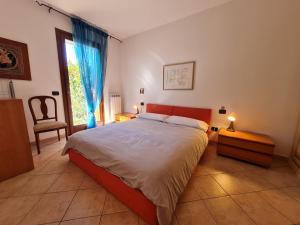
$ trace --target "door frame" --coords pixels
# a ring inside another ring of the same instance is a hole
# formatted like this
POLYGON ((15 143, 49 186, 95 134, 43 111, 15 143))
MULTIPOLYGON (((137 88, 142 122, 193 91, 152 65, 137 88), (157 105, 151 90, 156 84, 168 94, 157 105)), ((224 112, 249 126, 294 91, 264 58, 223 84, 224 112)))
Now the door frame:
MULTIPOLYGON (((72 134, 78 131, 83 130, 87 128, 86 124, 80 125, 73 125, 72 111, 71 104, 70 92, 69 83, 69 76, 68 71, 67 58, 65 46, 65 39, 73 41, 73 35, 70 33, 60 29, 56 28, 55 29, 57 45, 58 57, 60 74, 63 104, 64 108, 65 120, 67 122, 68 126, 68 130, 69 134, 72 134)), ((100 106, 100 122, 104 123, 104 103, 103 105, 104 100, 103 93, 102 94, 102 98, 99 108, 100 106)))

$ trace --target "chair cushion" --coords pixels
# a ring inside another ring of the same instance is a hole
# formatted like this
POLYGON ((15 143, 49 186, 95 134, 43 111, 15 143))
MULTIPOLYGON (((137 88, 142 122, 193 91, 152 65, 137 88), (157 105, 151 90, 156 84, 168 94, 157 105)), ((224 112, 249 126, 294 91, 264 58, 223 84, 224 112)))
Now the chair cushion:
POLYGON ((67 127, 67 123, 63 122, 55 121, 51 121, 49 122, 45 122, 39 123, 35 125, 34 126, 33 128, 35 132, 45 131, 47 130, 63 128, 67 127))

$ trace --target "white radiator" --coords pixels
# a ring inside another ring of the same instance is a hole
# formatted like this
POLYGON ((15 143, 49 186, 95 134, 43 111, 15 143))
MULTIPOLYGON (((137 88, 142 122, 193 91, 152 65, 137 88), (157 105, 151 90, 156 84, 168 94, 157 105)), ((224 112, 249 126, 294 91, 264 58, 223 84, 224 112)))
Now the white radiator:
POLYGON ((119 94, 110 94, 110 119, 111 121, 115 121, 115 115, 122 112, 121 105, 122 105, 121 100, 121 95, 119 94))
POLYGON ((0 99, 3 98, 10 98, 9 84, 9 80, 7 79, 0 79, 0 99))

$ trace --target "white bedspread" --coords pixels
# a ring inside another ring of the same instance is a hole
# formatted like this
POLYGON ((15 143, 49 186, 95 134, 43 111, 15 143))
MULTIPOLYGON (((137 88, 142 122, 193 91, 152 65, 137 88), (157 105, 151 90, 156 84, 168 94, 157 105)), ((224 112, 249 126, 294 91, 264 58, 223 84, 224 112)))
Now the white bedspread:
POLYGON ((119 177, 127 184, 131 187, 140 189, 146 197, 154 203, 157 207, 157 216, 160 225, 169 225, 179 197, 183 191, 208 142, 206 133, 198 129, 184 126, 170 124, 144 119, 136 119, 126 122, 109 125, 76 133, 71 136, 64 149, 64 155, 70 147, 77 150, 84 156, 109 172, 119 177))

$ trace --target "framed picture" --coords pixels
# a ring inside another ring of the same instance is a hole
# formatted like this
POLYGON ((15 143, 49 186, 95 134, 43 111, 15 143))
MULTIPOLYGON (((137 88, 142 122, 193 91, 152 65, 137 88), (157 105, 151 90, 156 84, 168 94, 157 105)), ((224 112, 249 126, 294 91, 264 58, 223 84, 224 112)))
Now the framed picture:
POLYGON ((192 62, 188 62, 172 64, 164 65, 163 70, 163 90, 193 90, 194 74, 195 61, 190 61, 192 62))
POLYGON ((0 78, 16 79, 25 80, 31 80, 31 77, 29 61, 27 45, 23 43, 10 40, 3 38, 0 37, 0 78))

